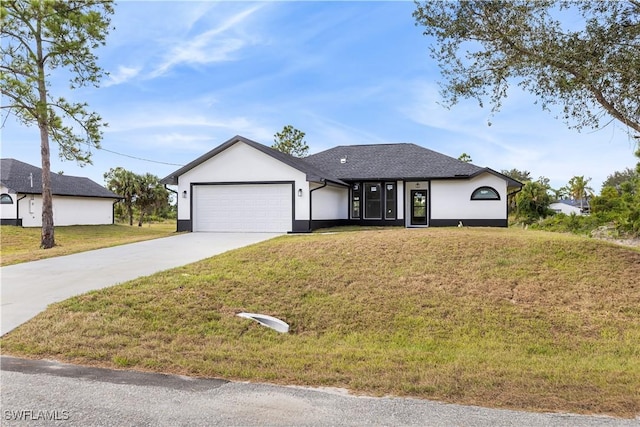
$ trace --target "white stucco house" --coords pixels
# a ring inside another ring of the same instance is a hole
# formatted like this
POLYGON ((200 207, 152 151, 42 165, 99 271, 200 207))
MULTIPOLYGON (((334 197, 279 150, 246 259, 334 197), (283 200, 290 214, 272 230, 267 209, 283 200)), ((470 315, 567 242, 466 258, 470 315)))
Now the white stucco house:
MULTIPOLYGON (((121 197, 108 190, 104 187, 89 179, 84 177, 69 176, 52 173, 51 180, 54 222, 55 226, 114 224, 114 205, 121 197)), ((42 223, 42 169, 14 159, 0 159, 0 201, 1 225, 14 225, 26 227, 40 227, 42 223)))
POLYGON ((568 199, 564 200, 559 200, 550 204, 549 208, 557 213, 562 213, 566 215, 572 215, 570 214, 581 215, 588 214, 590 211, 590 206, 587 199, 581 201, 572 199, 568 199))
POLYGON ((340 146, 300 159, 280 152, 241 136, 236 136, 164 178, 161 182, 178 187, 178 231, 203 231, 306 232, 323 227, 354 224, 365 225, 418 227, 463 225, 468 226, 507 226, 507 195, 521 189, 522 184, 491 169, 479 167, 413 144, 387 144, 340 146))

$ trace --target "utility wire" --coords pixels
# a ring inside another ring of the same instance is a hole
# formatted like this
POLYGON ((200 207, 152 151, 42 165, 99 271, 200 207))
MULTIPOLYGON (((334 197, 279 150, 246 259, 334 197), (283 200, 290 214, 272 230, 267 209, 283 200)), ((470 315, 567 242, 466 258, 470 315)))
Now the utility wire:
MULTIPOLYGON (((138 160, 152 163, 168 165, 173 166, 179 166, 181 167, 185 165, 180 164, 158 161, 152 160, 134 156, 117 152, 112 150, 106 149, 101 147, 97 147, 94 145, 88 144, 90 149, 92 148, 100 150, 111 153, 117 155, 134 159, 138 160)), ((0 128, 4 128, 7 120, 10 114, 7 114, 4 119, 0 128)))
POLYGON ((103 148, 102 147, 98 148, 94 146, 93 148, 104 151, 114 154, 134 159, 153 163, 160 164, 175 166, 184 166, 183 164, 179 164, 159 161, 152 160, 134 156, 117 152, 115 151, 103 148))

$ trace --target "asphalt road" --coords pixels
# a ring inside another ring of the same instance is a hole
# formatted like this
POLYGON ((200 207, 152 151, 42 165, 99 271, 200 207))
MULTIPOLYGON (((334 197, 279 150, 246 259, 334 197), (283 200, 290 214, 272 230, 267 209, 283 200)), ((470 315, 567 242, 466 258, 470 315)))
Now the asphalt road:
POLYGON ((2 357, 1 377, 2 417, 0 423, 4 426, 302 426, 492 426, 573 426, 590 427, 613 426, 639 426, 640 419, 631 420, 562 414, 543 414, 491 409, 440 403, 416 399, 357 397, 340 390, 328 390, 243 383, 126 371, 115 371, 97 368, 89 368, 44 361, 32 361, 2 357))

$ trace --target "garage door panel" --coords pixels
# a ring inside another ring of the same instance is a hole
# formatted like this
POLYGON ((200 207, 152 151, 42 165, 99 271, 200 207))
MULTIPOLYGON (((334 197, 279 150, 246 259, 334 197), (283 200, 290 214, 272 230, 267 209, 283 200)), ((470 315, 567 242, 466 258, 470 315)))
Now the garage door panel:
POLYGON ((208 185, 194 186, 193 198, 194 231, 211 231, 219 232, 223 231, 236 232, 250 231, 257 232, 286 232, 291 230, 292 224, 292 184, 248 184, 246 185, 208 185))

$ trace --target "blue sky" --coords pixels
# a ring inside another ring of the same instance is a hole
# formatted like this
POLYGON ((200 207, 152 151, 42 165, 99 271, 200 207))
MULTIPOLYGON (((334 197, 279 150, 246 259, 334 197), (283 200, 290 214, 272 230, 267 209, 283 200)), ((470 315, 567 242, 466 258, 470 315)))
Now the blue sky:
MULTIPOLYGON (((614 124, 598 131, 571 131, 551 113, 542 111, 533 97, 514 87, 500 112, 491 118, 488 108, 482 109, 473 101, 464 101, 449 110, 439 105, 439 70, 427 52, 431 41, 414 25, 412 1, 380 2, 199 2, 121 1, 116 6, 106 46, 97 50, 100 65, 110 73, 99 88, 89 87, 70 92, 66 82, 56 78, 51 90, 68 98, 86 102, 109 123, 101 146, 106 150, 93 150, 93 165, 82 166, 59 160, 57 147, 52 145, 52 171, 88 177, 103 185, 103 173, 119 165, 138 173, 150 172, 161 178, 237 134, 271 146, 274 134, 288 123, 305 132, 311 154, 338 145, 410 142, 456 157, 466 151, 476 164, 498 170, 516 168, 530 171, 533 177, 547 176, 555 188, 566 184, 573 175, 591 177, 596 192, 607 175, 634 165, 633 144, 622 127, 614 124)), ((11 117, 3 119, 1 155, 40 166, 38 128, 25 128, 11 117)))

